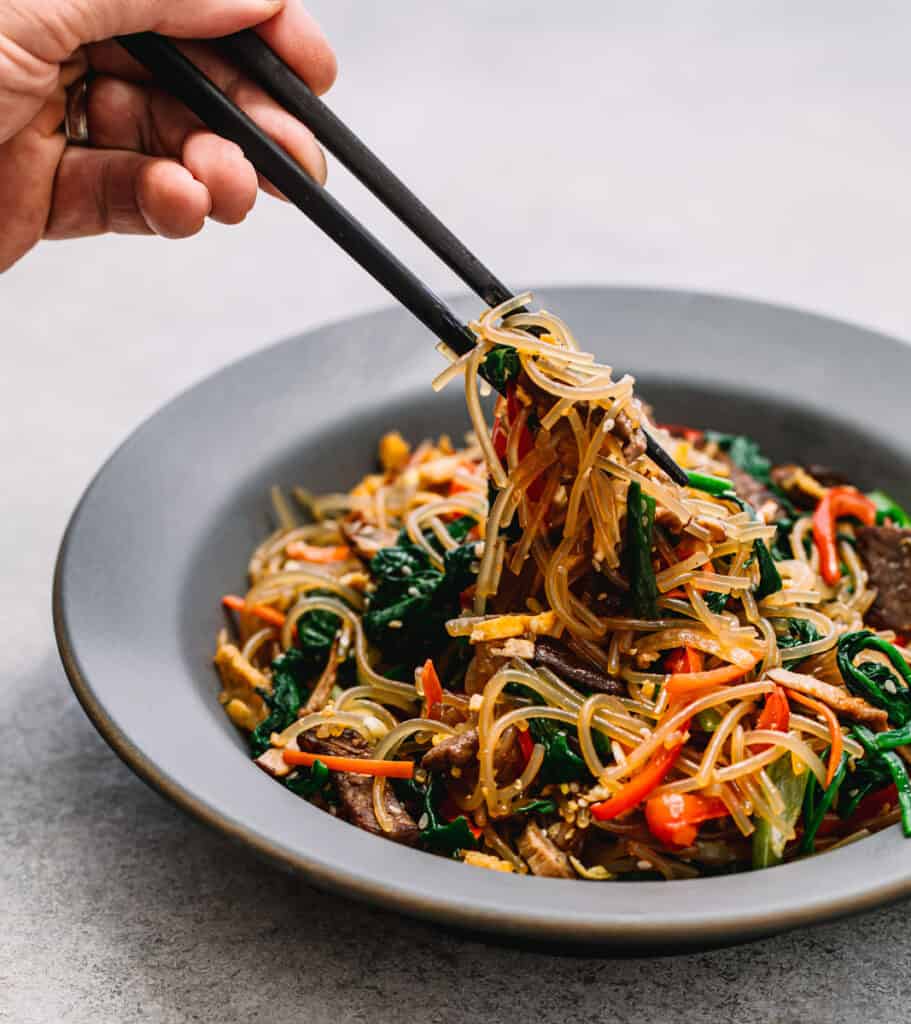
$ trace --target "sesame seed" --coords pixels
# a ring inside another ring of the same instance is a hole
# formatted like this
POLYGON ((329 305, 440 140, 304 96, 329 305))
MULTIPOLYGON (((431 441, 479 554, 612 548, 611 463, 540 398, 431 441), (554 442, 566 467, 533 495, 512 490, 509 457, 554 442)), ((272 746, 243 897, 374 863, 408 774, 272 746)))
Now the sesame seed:
POLYGON ((388 624, 388 629, 400 629, 404 626, 401 620, 395 619, 397 620, 391 620, 388 624))
POLYGON ((407 565, 402 565, 401 568, 402 575, 406 577, 412 575, 413 571, 411 567, 407 565))

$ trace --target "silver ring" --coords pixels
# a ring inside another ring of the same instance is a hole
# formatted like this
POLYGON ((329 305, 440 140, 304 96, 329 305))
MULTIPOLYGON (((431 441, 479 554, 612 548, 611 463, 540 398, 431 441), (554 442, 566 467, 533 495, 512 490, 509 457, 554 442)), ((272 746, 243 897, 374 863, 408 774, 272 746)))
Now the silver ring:
POLYGON ((88 76, 83 76, 66 89, 66 101, 64 125, 64 130, 68 143, 79 146, 85 146, 89 145, 88 113, 87 109, 88 99, 88 76))

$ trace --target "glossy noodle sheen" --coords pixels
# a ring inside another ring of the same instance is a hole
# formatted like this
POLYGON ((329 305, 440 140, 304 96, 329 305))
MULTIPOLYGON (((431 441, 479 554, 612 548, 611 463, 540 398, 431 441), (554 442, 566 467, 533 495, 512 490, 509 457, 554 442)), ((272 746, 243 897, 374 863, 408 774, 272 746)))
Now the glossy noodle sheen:
POLYGON ((219 635, 216 658, 226 712, 249 736, 256 764, 298 795, 370 832, 490 870, 584 880, 667 879, 759 868, 823 850, 899 821, 911 833, 911 788, 904 765, 911 727, 910 611, 896 598, 911 582, 894 577, 911 537, 903 511, 884 495, 865 495, 821 467, 771 466, 752 440, 689 426, 658 426, 628 375, 617 375, 580 348, 567 326, 549 312, 526 313, 527 293, 483 313, 471 326, 477 346, 436 377, 438 390, 462 376, 472 431, 461 447, 446 437, 413 445, 393 431, 379 441, 379 467, 341 496, 272 490, 277 530, 250 556, 248 593, 225 597, 234 625, 219 635), (689 475, 688 487, 672 482, 646 454, 646 429, 689 475), (481 400, 489 384, 499 392, 490 423, 481 400))

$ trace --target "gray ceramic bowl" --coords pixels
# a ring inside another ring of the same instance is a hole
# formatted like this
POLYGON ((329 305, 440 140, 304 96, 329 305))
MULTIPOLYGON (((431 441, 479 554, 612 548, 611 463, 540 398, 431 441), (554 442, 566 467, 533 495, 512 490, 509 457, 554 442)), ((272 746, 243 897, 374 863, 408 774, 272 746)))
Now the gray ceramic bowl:
MULTIPOLYGON (((445 430, 458 434, 467 424, 458 387, 434 397, 428 382, 441 365, 427 334, 402 311, 389 310, 318 329, 228 367, 174 400, 139 428, 98 473, 72 518, 60 552, 54 591, 55 622, 62 659, 78 698, 105 739, 134 771, 181 807, 316 885, 399 911, 476 931, 564 946, 679 949, 741 940, 868 908, 911 891, 911 846, 896 827, 829 855, 757 873, 674 883, 590 884, 494 874, 397 846, 331 818, 274 783, 248 762, 242 742, 215 700, 218 687, 210 663, 215 633, 223 621, 218 596, 242 588, 247 554, 268 529, 268 487, 303 482, 316 490, 345 488, 373 463, 377 437, 394 426, 413 438, 445 430)), ((585 345, 620 369, 633 371, 663 420, 751 433, 775 456, 820 461, 848 470, 861 486, 878 485, 911 502, 911 450, 905 412, 911 369, 911 348, 859 328, 792 310, 705 295, 612 288, 544 289, 537 298, 566 318, 585 345)), ((477 312, 475 300, 454 303, 467 316, 477 312)))

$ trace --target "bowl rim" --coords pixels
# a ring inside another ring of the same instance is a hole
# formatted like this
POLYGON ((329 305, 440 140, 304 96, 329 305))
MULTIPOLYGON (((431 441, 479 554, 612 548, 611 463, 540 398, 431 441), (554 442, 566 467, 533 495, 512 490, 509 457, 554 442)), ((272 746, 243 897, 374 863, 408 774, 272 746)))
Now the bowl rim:
MULTIPOLYGON (((330 328, 353 332, 384 317, 407 322, 402 310, 382 308, 308 330, 235 360, 178 393, 140 423, 106 459, 87 486, 69 520, 61 542, 54 573, 52 607, 58 649, 72 689, 93 725, 122 761, 144 781, 189 814, 321 888, 407 914, 482 933, 575 947, 612 947, 645 948, 679 944, 680 948, 702 947, 752 938, 861 911, 911 894, 911 847, 896 870, 894 849, 885 860, 892 868, 876 879, 833 893, 806 894, 800 887, 820 861, 795 862, 766 872, 673 882, 675 909, 657 915, 644 906, 587 910, 566 892, 566 881, 499 875, 493 888, 488 873, 399 847, 316 812, 351 833, 351 843, 379 843, 393 848, 383 860, 420 857, 429 872, 446 881, 435 894, 409 883, 407 870, 391 879, 367 870, 356 872, 257 828, 206 799, 147 754, 108 712, 102 688, 92 683, 79 655, 80 640, 73 634, 66 584, 79 529, 99 485, 151 425, 164 419, 180 401, 276 351, 298 344, 330 328), (736 879, 763 877, 768 895, 765 905, 753 897, 738 906, 736 879), (706 886, 725 890, 726 901, 712 905, 706 886), (562 917, 553 907, 566 903, 562 917)), ((911 364, 911 347, 896 339, 842 321, 790 307, 702 292, 590 285, 575 288, 545 287, 547 295, 633 296, 646 301, 652 296, 685 303, 724 304, 812 321, 823 328, 858 333, 901 354, 900 361, 911 364)), ((836 859, 859 864, 860 852, 871 853, 873 843, 892 846, 900 840, 896 827, 824 856, 826 867, 836 859)), ((640 892, 645 905, 655 892, 669 893, 664 882, 639 882, 623 885, 640 892)))

